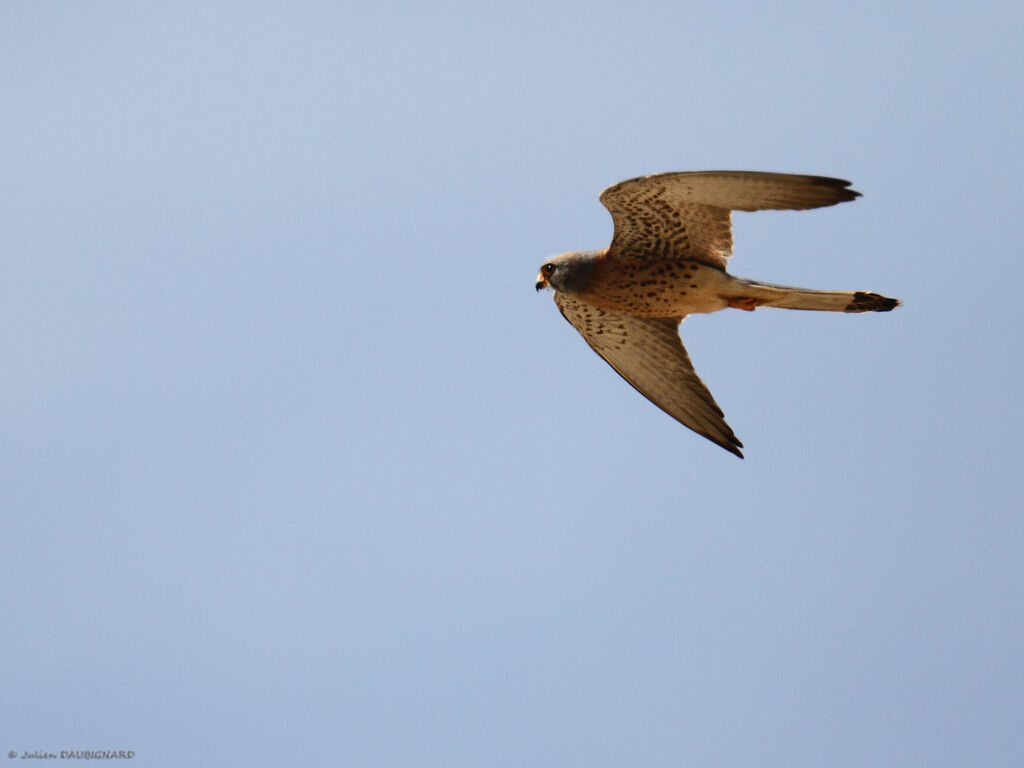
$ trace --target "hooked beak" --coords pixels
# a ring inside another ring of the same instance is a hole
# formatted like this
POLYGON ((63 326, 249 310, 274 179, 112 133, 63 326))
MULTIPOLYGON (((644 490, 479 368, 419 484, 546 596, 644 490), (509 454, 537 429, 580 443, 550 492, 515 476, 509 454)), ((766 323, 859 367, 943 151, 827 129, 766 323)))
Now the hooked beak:
POLYGON ((547 279, 543 274, 539 272, 537 278, 535 286, 536 291, 540 291, 541 289, 549 287, 547 279))

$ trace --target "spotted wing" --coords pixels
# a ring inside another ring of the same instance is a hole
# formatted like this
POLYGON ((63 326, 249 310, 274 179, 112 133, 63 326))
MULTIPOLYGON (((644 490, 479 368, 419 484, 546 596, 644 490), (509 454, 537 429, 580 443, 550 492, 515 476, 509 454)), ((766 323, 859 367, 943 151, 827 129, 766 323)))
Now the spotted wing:
POLYGON ((615 229, 608 255, 616 258, 649 260, 671 258, 690 258, 724 270, 733 250, 730 210, 751 211, 769 209, 800 210, 828 206, 856 198, 860 194, 848 188, 850 181, 823 177, 742 171, 705 171, 656 174, 623 181, 603 191, 600 198, 612 215, 615 229))
POLYGON ((742 445, 724 419, 723 413, 704 384, 695 372, 678 334, 679 320, 664 318, 643 318, 598 308, 556 292, 555 300, 562 313, 593 349, 639 392, 682 424, 742 458, 742 445))

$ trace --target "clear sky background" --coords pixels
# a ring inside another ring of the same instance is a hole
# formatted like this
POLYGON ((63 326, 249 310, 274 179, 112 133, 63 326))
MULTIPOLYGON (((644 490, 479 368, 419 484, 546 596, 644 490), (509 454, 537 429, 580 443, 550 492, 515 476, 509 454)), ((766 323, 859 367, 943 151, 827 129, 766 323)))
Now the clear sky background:
POLYGON ((0 559, 0 750, 135 749, 142 765, 537 766, 1019 766, 1024 764, 1024 633, 1021 314, 1024 151, 1024 14, 1019 3, 693 2, 441 3, 4 3, 0 8, 0 404, 3 555, 0 559), (820 211, 736 215, 736 274, 820 289, 870 289, 904 300, 895 313, 858 315, 732 310, 689 319, 682 328, 689 352, 747 450, 743 462, 680 426, 619 380, 533 286, 539 264, 558 251, 606 246, 612 221, 596 197, 605 185, 648 172, 724 168, 833 175, 852 180, 864 198, 820 211))

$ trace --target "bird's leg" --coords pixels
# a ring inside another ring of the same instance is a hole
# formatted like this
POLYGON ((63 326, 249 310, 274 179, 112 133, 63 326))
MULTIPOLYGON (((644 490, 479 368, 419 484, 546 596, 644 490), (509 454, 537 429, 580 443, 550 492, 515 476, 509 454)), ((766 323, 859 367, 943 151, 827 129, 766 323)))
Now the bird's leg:
POLYGON ((727 299, 727 301, 730 307, 747 311, 754 311, 756 307, 760 305, 761 302, 757 299, 750 297, 731 297, 727 299))

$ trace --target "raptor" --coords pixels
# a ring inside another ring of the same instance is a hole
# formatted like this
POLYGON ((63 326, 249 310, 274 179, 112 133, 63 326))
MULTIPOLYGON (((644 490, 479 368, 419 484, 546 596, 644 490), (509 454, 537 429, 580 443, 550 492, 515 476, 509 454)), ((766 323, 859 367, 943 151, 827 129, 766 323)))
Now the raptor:
POLYGON ((752 311, 758 306, 838 312, 886 312, 900 305, 898 300, 866 291, 820 291, 770 284, 731 275, 725 270, 733 251, 731 211, 802 210, 834 205, 860 196, 847 181, 825 177, 746 171, 667 172, 624 181, 604 190, 599 198, 613 216, 614 232, 610 246, 603 250, 566 252, 541 265, 535 289, 552 288, 558 308, 592 348, 633 387, 676 420, 742 459, 741 445, 703 381, 697 376, 677 331, 686 315, 730 308, 752 311))

